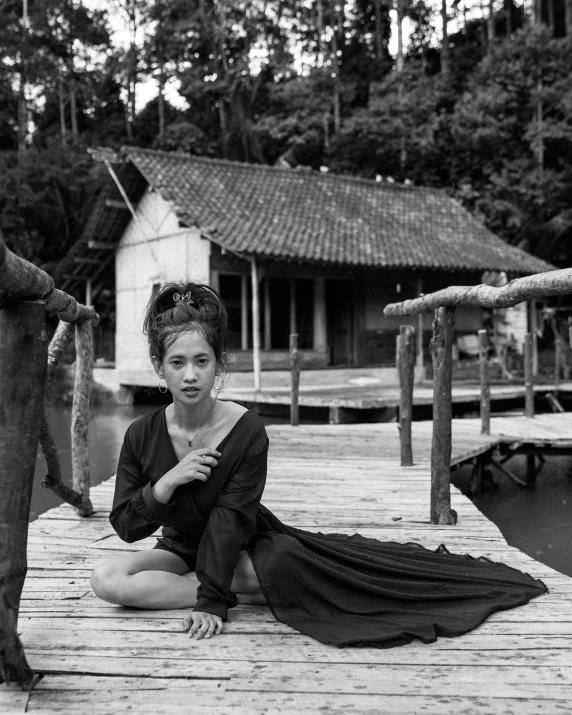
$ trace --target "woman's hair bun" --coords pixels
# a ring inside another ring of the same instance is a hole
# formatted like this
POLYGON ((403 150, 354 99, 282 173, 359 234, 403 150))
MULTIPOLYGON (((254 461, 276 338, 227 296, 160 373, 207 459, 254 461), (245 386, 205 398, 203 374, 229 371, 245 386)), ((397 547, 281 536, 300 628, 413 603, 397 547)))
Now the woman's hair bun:
POLYGON ((228 317, 227 312, 217 291, 206 285, 189 282, 184 284, 174 283, 167 283, 149 300, 144 321, 144 332, 148 338, 150 353, 152 357, 162 360, 166 350, 182 332, 197 328, 213 349, 219 366, 226 369, 225 358, 225 351, 227 336, 228 317))

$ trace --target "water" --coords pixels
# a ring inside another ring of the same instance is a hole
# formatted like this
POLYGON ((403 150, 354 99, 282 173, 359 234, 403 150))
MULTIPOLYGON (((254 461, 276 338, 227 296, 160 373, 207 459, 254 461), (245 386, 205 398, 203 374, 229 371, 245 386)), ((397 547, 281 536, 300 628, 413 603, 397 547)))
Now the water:
MULTIPOLYGON (((499 527, 508 543, 520 549, 532 557, 565 574, 572 576, 572 559, 570 545, 572 541, 572 459, 565 457, 548 458, 537 478, 537 486, 535 490, 524 489, 509 479, 494 472, 495 489, 473 497, 475 505, 499 527)), ((127 407, 93 407, 89 433, 91 484, 95 486, 114 474, 124 434, 128 426, 137 418, 157 408, 157 405, 138 405, 127 407)), ((72 409, 59 406, 48 408, 47 413, 59 448, 64 481, 71 484, 70 426, 72 409)), ((40 483, 46 472, 44 456, 38 454, 31 508, 31 521, 39 515, 62 502, 51 490, 43 488, 40 483)), ((463 490, 467 489, 471 467, 465 467, 454 474, 454 483, 463 490)), ((525 473, 525 457, 515 457, 508 464, 509 468, 523 478, 525 473)), ((287 422, 286 418, 272 417, 264 422, 287 422)))

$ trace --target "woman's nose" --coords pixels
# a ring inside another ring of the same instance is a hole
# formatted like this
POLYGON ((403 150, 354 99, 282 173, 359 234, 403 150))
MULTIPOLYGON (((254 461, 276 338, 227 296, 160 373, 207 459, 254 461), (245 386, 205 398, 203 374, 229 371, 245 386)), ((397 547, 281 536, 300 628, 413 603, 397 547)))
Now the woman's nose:
POLYGON ((194 366, 189 364, 186 368, 184 377, 185 381, 192 382, 196 381, 196 374, 194 366))

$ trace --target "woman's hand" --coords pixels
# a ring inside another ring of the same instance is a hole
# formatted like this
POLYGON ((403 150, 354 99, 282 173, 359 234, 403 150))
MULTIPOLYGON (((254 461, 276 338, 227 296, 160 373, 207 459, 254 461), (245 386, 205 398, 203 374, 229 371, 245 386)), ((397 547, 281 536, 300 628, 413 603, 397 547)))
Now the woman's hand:
POLYGON ((196 639, 209 638, 213 635, 221 634, 224 626, 220 617, 204 612, 193 611, 184 618, 183 623, 184 629, 189 632, 189 637, 193 637, 196 639))
POLYGON ((197 480, 205 482, 211 474, 211 469, 218 465, 218 458, 222 455, 217 450, 210 448, 199 448, 201 449, 191 451, 172 469, 163 476, 153 487, 153 493, 158 502, 165 503, 169 502, 175 489, 179 486, 197 480))

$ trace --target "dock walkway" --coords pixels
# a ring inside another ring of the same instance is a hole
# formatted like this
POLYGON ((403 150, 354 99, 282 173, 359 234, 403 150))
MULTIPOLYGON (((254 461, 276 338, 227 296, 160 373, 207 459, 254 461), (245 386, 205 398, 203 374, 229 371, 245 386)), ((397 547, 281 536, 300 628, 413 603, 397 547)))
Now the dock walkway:
MULTIPOLYGON (((458 526, 441 527, 429 525, 429 461, 431 423, 413 423, 414 467, 400 468, 398 434, 396 424, 290 426, 270 426, 271 451, 268 483, 263 502, 287 523, 310 530, 360 533, 383 540, 416 541, 434 549, 444 542, 452 552, 480 555, 515 566, 545 581, 551 591, 521 608, 498 613, 470 634, 428 645, 417 643, 390 649, 327 647, 273 620, 266 607, 240 607, 232 610, 224 634, 209 641, 191 641, 180 626, 184 611, 140 611, 106 605, 89 591, 89 574, 95 565, 121 551, 151 547, 153 538, 130 546, 118 540, 107 520, 113 493, 113 479, 91 490, 96 516, 80 520, 67 505, 52 509, 30 525, 28 575, 22 600, 19 627, 31 667, 45 675, 30 694, 0 686, 0 713, 191 713, 195 715, 321 715, 384 714, 422 715, 569 713, 572 709, 572 580, 507 545, 499 530, 480 513, 469 499, 453 488, 452 505, 459 515, 458 526)), ((491 437, 481 437, 478 420, 454 420, 454 463, 491 448, 499 439, 520 437, 568 439, 572 438, 572 414, 493 420, 491 437)))

